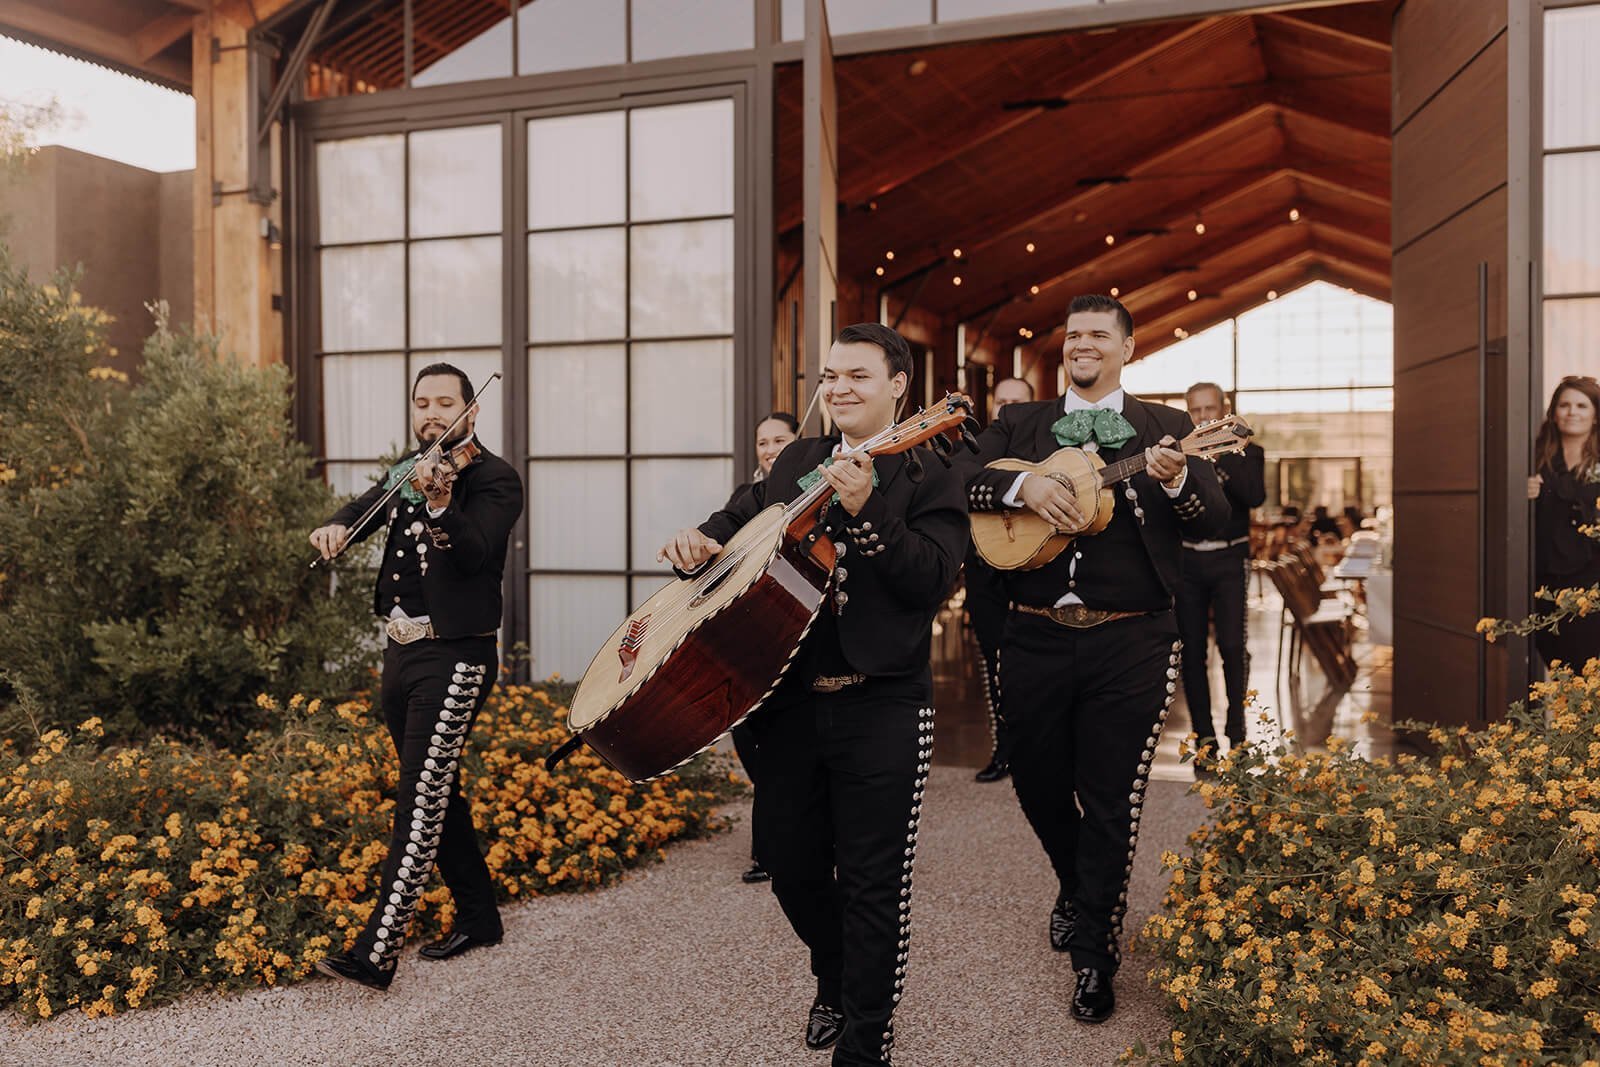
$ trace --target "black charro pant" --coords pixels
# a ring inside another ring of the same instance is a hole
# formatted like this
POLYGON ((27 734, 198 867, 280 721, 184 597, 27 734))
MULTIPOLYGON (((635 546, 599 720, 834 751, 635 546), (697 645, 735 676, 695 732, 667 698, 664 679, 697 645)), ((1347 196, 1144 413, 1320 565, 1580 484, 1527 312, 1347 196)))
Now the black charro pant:
POLYGON ((1207 552, 1184 549, 1182 559, 1182 579, 1176 605, 1180 635, 1183 641, 1182 678, 1192 724, 1202 743, 1216 738, 1208 671, 1208 636, 1214 619, 1216 645, 1222 660, 1227 700, 1224 734, 1234 746, 1245 740, 1244 712, 1249 665, 1247 648, 1246 605, 1250 569, 1248 544, 1207 552))
POLYGON ((772 877, 771 887, 797 935, 808 948, 821 996, 843 1009, 847 1021, 832 1061, 835 1065, 888 1063, 893 1043, 893 1014, 901 995, 908 956, 913 862, 923 795, 931 759, 933 724, 929 682, 872 681, 834 694, 800 694, 753 717, 762 756, 754 819, 758 853, 772 877))
POLYGON ((1001 656, 1006 719, 1013 733, 1011 772, 1019 800, 1058 877, 1062 893, 1077 909, 1076 929, 1069 946, 1074 968, 1092 967, 1114 973, 1120 959, 1119 942, 1147 780, 1176 683, 1180 644, 1172 612, 1165 611, 1082 630, 1069 629, 1042 617, 1013 613, 1007 625, 1001 656))
POLYGON ((999 653, 998 647, 981 647, 985 674, 985 693, 993 743, 991 761, 998 764, 1009 764, 1011 747, 1011 736, 1004 715, 1000 689, 999 653))
POLYGON ((383 712, 399 758, 400 772, 393 831, 373 915, 352 949, 360 961, 387 972, 393 968, 418 902, 437 865, 456 905, 455 930, 486 941, 500 938, 502 931, 491 879, 476 837, 469 806, 459 784, 460 757, 473 721, 499 672, 493 635, 449 640, 421 640, 405 646, 390 642, 385 652, 381 692, 383 712))
MULTIPOLYGON (((758 787, 760 774, 759 761, 760 756, 759 745, 752 724, 747 721, 734 726, 730 731, 736 754, 754 791, 758 787)), ((751 858, 753 862, 760 863, 753 831, 752 833, 751 850, 751 858)))

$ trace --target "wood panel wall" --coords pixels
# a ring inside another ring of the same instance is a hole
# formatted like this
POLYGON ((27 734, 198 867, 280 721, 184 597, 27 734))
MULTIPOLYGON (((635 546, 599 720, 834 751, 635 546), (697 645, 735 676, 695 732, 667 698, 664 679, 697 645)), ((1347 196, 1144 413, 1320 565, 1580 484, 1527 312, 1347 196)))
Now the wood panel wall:
MULTIPOLYGON (((1478 604, 1480 509, 1487 501, 1493 522, 1499 493, 1505 492, 1504 449, 1494 436, 1498 417, 1483 440, 1479 432, 1480 389, 1501 398, 1507 323, 1507 25, 1505 0, 1406 0, 1395 15, 1393 43, 1393 286, 1395 365, 1395 717, 1464 724, 1478 723, 1476 622, 1483 607, 1492 615, 1503 596, 1478 604), (1478 264, 1488 263, 1488 330, 1491 371, 1480 381, 1478 264), (1480 488, 1479 457, 1486 448, 1491 459, 1489 480, 1480 488)), ((1488 571, 1503 574, 1504 532, 1497 524, 1487 536, 1488 571)), ((1504 711, 1494 701, 1504 666, 1495 655, 1489 665, 1489 717, 1504 711)))

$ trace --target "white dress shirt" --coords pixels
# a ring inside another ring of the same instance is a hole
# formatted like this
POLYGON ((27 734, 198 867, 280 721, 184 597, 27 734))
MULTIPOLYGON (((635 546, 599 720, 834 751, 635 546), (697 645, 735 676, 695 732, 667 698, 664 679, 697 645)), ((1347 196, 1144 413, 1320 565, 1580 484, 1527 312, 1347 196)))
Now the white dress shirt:
MULTIPOLYGON (((1119 387, 1097 402, 1088 401, 1070 388, 1063 397, 1062 414, 1076 410, 1103 408, 1121 413, 1125 410, 1126 392, 1119 387)), ((1018 475, 1002 499, 1002 504, 1007 507, 1023 507, 1020 497, 1020 488, 1028 474, 1024 472, 1018 475)), ((1187 479, 1187 466, 1181 471, 1176 488, 1160 483, 1169 498, 1175 499, 1181 494, 1187 479)), ((1055 602, 1057 607, 1084 603, 1075 592, 1068 592, 1055 602)), ((1069 578, 1076 578, 1080 554, 1075 552, 1069 566, 1069 578)), ((1085 452, 1098 453, 1099 444, 1092 438, 1080 446, 1085 452)))

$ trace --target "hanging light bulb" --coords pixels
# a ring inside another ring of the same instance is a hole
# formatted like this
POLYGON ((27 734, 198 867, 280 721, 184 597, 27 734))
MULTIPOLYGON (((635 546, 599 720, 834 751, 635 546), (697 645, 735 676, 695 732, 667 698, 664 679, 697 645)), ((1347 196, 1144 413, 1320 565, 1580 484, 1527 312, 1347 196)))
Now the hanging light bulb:
POLYGON ((1197 221, 1194 227, 1194 230, 1197 235, 1204 235, 1206 231, 1206 227, 1203 221, 1197 221))
POLYGON ((1032 285, 1030 288, 1030 295, 1037 295, 1040 291, 1040 287, 1037 285, 1032 285))
POLYGON ((1026 252, 1031 253, 1035 252, 1036 248, 1035 244, 1031 241, 1026 244, 1025 248, 1026 252))
POLYGON ((1196 290, 1190 289, 1192 290, 1188 290, 1187 295, 1188 300, 1192 301, 1197 300, 1198 294, 1196 290))
POLYGON ((885 252, 885 256, 886 260, 892 261, 895 257, 895 253, 891 250, 885 252))
POLYGON ((1108 233, 1104 239, 1106 245, 1110 246, 1114 245, 1116 239, 1114 235, 1108 233))
POLYGON ((963 253, 961 248, 957 247, 958 248, 954 248, 952 254, 954 258, 959 259, 962 257, 963 253))
POLYGON ((953 285, 960 286, 963 280, 961 276, 957 275, 953 277, 952 282, 953 285))
POLYGON ((1109 289, 1109 294, 1113 297, 1117 297, 1120 295, 1120 291, 1118 287, 1114 286, 1109 289))
POLYGON ((1298 208, 1290 208, 1288 215, 1290 222, 1299 222, 1301 215, 1298 208))
POLYGON ((1278 294, 1276 290, 1269 290, 1267 294, 1267 300, 1272 301, 1277 300, 1278 294))
POLYGON ((881 266, 877 266, 875 270, 876 275, 882 277, 885 273, 885 268, 881 266))

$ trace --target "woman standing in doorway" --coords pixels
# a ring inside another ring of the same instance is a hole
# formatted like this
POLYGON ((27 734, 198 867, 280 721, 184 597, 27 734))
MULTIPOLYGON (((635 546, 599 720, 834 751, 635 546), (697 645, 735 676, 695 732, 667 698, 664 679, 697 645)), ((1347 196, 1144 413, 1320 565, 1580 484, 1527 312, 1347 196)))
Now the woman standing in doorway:
MULTIPOLYGON (((1592 377, 1568 376, 1557 385, 1536 439, 1536 474, 1529 479, 1529 498, 1535 501, 1535 569, 1537 586, 1552 590, 1589 587, 1600 583, 1600 543, 1579 530, 1597 522, 1597 500, 1600 496, 1600 384, 1592 377)), ((1562 620, 1558 632, 1540 631, 1535 642, 1547 665, 1557 659, 1580 669, 1590 657, 1600 656, 1600 613, 1562 620)))
MULTIPOLYGON (((762 481, 770 474, 773 464, 781 452, 799 437, 799 423, 795 416, 786 412, 773 412, 757 423, 755 435, 755 448, 758 464, 751 481, 737 488, 733 495, 734 500, 747 491, 754 483, 762 481)), ((742 723, 731 730, 735 749, 753 788, 758 785, 758 744, 748 723, 742 723)), ((741 875, 742 881, 749 885, 768 881, 770 877, 757 856, 752 842, 751 866, 741 875)))

